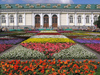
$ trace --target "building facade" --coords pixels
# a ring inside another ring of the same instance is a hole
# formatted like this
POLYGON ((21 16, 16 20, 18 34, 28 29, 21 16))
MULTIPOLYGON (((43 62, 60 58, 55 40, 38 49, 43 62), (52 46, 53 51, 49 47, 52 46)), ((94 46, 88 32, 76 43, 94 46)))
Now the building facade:
POLYGON ((98 4, 1 4, 0 7, 0 27, 6 27, 10 28, 12 27, 16 28, 21 27, 40 28, 52 28, 52 27, 54 28, 61 27, 59 28, 64 27, 83 27, 94 26, 94 21, 98 20, 98 18, 100 11, 100 5, 98 4))

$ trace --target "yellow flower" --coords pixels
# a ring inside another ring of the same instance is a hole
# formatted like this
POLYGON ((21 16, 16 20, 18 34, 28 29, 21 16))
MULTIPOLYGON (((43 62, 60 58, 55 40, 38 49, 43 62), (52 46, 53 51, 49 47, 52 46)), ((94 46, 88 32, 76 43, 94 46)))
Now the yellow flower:
POLYGON ((29 42, 34 43, 44 43, 48 42, 53 43, 65 43, 63 42, 70 43, 76 43, 74 41, 68 38, 30 38, 26 40, 21 43, 31 43, 29 42))

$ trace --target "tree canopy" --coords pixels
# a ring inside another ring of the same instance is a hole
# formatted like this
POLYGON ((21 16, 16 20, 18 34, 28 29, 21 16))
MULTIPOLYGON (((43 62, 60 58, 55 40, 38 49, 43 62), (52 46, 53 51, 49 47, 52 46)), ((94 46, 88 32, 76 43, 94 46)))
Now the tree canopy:
POLYGON ((100 16, 99 14, 98 20, 94 22, 94 25, 97 25, 98 28, 100 28, 100 16))

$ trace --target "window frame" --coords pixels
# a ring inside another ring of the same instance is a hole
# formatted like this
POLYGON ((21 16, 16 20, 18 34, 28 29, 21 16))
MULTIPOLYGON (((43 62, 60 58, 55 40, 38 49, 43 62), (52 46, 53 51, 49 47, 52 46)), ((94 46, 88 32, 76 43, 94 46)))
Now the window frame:
POLYGON ((10 15, 10 23, 14 23, 14 16, 12 15, 10 15))
POLYGON ((6 19, 5 15, 2 15, 2 19, 1 17, 2 23, 6 23, 6 19))
POLYGON ((69 23, 73 23, 73 15, 70 15, 69 20, 70 18, 69 23))

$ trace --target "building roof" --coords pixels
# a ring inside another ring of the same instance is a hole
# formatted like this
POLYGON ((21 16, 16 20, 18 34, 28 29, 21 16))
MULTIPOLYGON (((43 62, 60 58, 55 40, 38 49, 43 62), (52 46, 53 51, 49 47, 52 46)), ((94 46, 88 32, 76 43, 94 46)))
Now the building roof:
POLYGON ((100 10, 100 4, 0 4, 0 9, 77 9, 90 10, 100 10))

